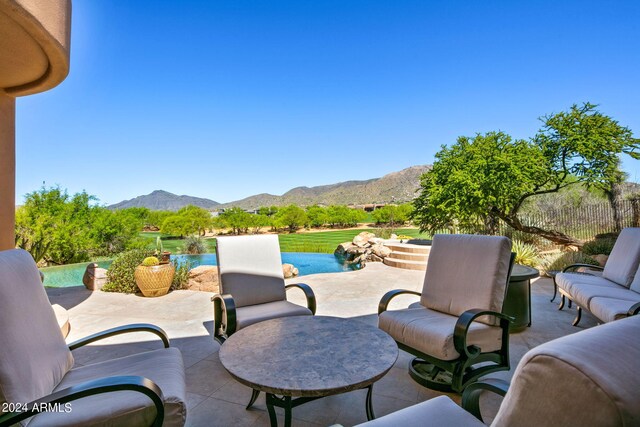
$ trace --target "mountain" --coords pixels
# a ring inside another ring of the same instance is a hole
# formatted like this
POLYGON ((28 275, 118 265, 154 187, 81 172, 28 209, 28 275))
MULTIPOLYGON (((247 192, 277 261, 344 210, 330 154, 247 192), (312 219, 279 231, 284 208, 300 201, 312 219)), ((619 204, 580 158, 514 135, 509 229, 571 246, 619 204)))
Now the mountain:
POLYGON ((282 206, 290 204, 305 206, 316 204, 363 204, 393 202, 397 203, 411 201, 416 195, 416 191, 419 187, 420 176, 432 167, 428 165, 421 165, 407 168, 400 171, 388 174, 380 178, 358 181, 347 181, 334 184, 312 187, 297 187, 292 189, 280 196, 263 193, 221 205, 220 208, 239 207, 246 209, 255 209, 262 206, 269 206, 273 205, 282 206))
POLYGON ((154 210, 167 210, 176 211, 185 206, 190 205, 198 206, 209 210, 214 209, 221 204, 210 199, 194 197, 185 195, 178 195, 162 190, 156 190, 151 193, 128 200, 126 200, 106 207, 113 210, 122 209, 133 207, 145 207, 154 210))

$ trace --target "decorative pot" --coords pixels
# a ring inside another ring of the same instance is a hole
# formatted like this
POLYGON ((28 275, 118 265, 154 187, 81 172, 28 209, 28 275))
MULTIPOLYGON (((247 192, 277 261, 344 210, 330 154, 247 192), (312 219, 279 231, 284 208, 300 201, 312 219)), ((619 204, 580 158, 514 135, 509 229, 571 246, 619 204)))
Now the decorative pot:
POLYGON ((141 266, 136 267, 134 274, 137 286, 145 297, 154 297, 166 295, 170 288, 175 272, 175 267, 171 264, 161 264, 163 265, 151 266, 141 266))
POLYGON ((160 264, 168 264, 170 261, 171 252, 165 251, 164 250, 158 257, 160 264))

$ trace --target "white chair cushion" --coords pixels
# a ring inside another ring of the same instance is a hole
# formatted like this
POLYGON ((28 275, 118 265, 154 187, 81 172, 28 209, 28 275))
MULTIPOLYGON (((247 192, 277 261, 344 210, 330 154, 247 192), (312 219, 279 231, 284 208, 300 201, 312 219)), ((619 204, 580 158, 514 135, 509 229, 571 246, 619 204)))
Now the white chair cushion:
POLYGON ((560 289, 562 289, 571 295, 575 286, 588 285, 610 287, 618 287, 620 286, 602 277, 587 274, 567 272, 568 273, 559 273, 556 277, 556 283, 560 289))
MULTIPOLYGON (((506 291, 511 249, 511 243, 508 238, 499 236, 459 235, 436 235, 433 240, 424 281, 421 300, 422 305, 431 309, 457 316, 470 309, 476 308, 501 312, 506 291)), ((498 321, 493 317, 479 318, 480 322, 495 325, 498 321)))
POLYGON ((237 307, 241 307, 269 302, 286 300, 285 285, 278 239, 278 235, 262 235, 260 236, 230 236, 217 238, 217 258, 221 293, 231 294, 237 307))
POLYGON ((638 425, 640 418, 640 371, 637 364, 640 359, 640 340, 634 339, 640 335, 640 315, 588 329, 541 345, 529 351, 521 360, 516 370, 509 390, 491 426, 600 426, 605 427, 638 425))
POLYGON ((54 313, 41 281, 39 271, 31 255, 23 250, 15 249, 0 252, 0 402, 27 403, 51 393, 73 365, 73 357, 66 344, 54 313))
MULTIPOLYGON (((426 308, 412 308, 402 310, 386 311, 379 315, 379 328, 386 332, 399 342, 426 354, 442 360, 455 360, 461 356, 455 349, 453 341, 454 328, 457 321, 457 317, 426 308)), ((492 326, 477 322, 473 322, 469 329, 467 337, 467 345, 476 345, 481 348, 483 352, 488 352, 500 350, 502 342, 502 331, 500 327, 492 326)))
MULTIPOLYGON (((69 371, 57 388, 56 391, 91 380, 112 376, 127 375, 143 376, 153 381, 161 388, 165 403, 165 412, 164 427, 183 426, 186 420, 186 393, 183 361, 180 351, 174 348, 169 348, 146 352, 73 369, 69 371)), ((68 413, 44 413, 32 418, 28 427, 73 425, 78 426, 149 426, 155 417, 156 411, 150 399, 140 393, 129 391, 120 391, 88 397, 72 402, 72 410, 68 413)))
POLYGON ((619 285, 613 284, 611 287, 587 285, 575 286, 572 292, 572 299, 581 306, 585 308, 589 308, 590 301, 595 297, 605 297, 640 302, 640 294, 639 294, 619 285))
POLYGON ((485 425, 455 403, 447 396, 440 396, 406 408, 405 408, 382 417, 356 426, 357 427, 413 427, 436 426, 477 427, 481 427, 485 425))
POLYGON ((632 282, 629 288, 635 292, 640 293, 640 265, 634 276, 634 280, 632 282))
POLYGON ((640 228, 624 228, 618 237, 611 253, 608 259, 603 272, 603 277, 628 288, 632 281, 640 263, 640 228))
MULTIPOLYGON (((639 301, 632 301, 625 299, 617 299, 605 297, 595 297, 590 300, 589 307, 589 311, 600 320, 606 323, 621 319, 626 318, 628 310, 639 301)), ((639 315, 635 317, 640 317, 639 315)))
POLYGON ((252 324, 275 318, 303 315, 312 315, 311 311, 307 308, 287 301, 278 301, 242 307, 236 309, 236 330, 239 330, 252 324))

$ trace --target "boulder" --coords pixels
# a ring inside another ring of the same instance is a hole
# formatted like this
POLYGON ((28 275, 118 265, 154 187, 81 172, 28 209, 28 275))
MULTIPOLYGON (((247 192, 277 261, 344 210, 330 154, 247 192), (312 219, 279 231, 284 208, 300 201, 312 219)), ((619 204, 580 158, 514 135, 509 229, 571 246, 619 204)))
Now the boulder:
POLYGON ((86 268, 82 281, 86 288, 92 291, 99 290, 106 284, 107 280, 107 269, 101 268, 95 263, 90 263, 86 268))
POLYGON ((293 265, 292 264, 284 263, 282 266, 284 278, 286 279, 298 276, 299 272, 297 268, 293 265))
POLYGON ((188 290, 219 293, 218 272, 217 266, 209 265, 201 265, 190 270, 189 275, 189 280, 187 286, 188 290))
POLYGON ((600 266, 604 267, 609 257, 608 255, 603 254, 600 254, 592 256, 593 259, 598 262, 600 266))
POLYGON ((345 256, 350 248, 354 246, 351 242, 346 242, 339 244, 335 251, 334 252, 335 255, 341 256, 345 256))
POLYGON ((369 243, 369 241, 373 238, 375 238, 375 234, 368 232, 362 232, 353 238, 352 243, 357 246, 360 247, 366 247, 369 243))
POLYGON ((371 247, 371 249, 374 255, 381 259, 386 257, 390 255, 392 251, 390 248, 381 244, 376 244, 371 247))

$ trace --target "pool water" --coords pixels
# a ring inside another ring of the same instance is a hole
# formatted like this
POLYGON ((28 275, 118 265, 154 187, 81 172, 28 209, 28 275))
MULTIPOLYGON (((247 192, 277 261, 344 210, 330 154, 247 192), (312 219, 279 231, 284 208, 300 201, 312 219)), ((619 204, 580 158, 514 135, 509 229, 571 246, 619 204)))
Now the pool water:
MULTIPOLYGON (((359 268, 359 266, 349 265, 344 264, 343 261, 332 254, 302 253, 285 252, 281 254, 283 263, 289 263, 294 265, 299 271, 299 276, 321 273, 329 273, 351 271, 359 268)), ((49 287, 61 287, 82 286, 82 280, 86 267, 90 263, 80 263, 61 266, 42 268, 41 270, 44 275, 44 286, 49 287)), ((176 259, 180 262, 185 261, 191 262, 193 268, 202 265, 217 265, 216 254, 202 254, 200 255, 172 255, 172 259, 176 259)), ((103 268, 108 268, 112 261, 103 261, 96 263, 103 268)))

